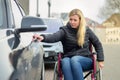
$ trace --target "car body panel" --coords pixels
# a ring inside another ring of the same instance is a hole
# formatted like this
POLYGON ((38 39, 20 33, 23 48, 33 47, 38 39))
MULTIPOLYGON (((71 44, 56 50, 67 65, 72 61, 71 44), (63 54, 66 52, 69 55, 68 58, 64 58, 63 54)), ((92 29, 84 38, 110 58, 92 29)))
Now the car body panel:
POLYGON ((33 41, 33 42, 24 48, 19 49, 18 51, 18 49, 13 51, 14 52, 10 53, 14 55, 12 56, 14 60, 13 61, 14 63, 16 59, 17 63, 17 64, 18 65, 14 64, 14 68, 16 69, 13 73, 10 78, 10 80, 40 80, 41 76, 40 75, 42 70, 43 62, 43 53, 44 53, 42 45, 38 42, 33 41), (18 57, 20 58, 15 58, 18 57))
MULTIPOLYGON (((8 80, 13 71, 13 68, 11 64, 10 65, 9 54, 12 50, 11 49, 12 44, 8 44, 8 40, 14 38, 14 35, 7 36, 7 37, 3 35, 0 39, 0 46, 1 44, 0 49, 0 54, 1 52, 0 59, 1 62, 0 63, 1 68, 0 66, 0 72, 3 72, 0 74, 0 80, 8 80), (8 47, 8 45, 9 45, 9 46, 8 47), (1 71, 1 70, 2 70, 3 71, 1 71)), ((3 30, 2 32, 4 32, 3 30)))

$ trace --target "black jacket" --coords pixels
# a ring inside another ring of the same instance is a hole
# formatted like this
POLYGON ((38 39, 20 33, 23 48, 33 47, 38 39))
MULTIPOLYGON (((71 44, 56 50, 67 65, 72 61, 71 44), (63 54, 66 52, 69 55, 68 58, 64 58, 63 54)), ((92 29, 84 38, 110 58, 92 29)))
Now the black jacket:
POLYGON ((97 53, 97 60, 100 61, 104 61, 104 57, 102 44, 101 43, 97 37, 92 31, 92 30, 87 27, 86 28, 85 42, 83 46, 84 47, 78 46, 77 41, 77 35, 76 37, 77 33, 77 29, 72 28, 68 23, 66 26, 60 28, 60 30, 55 33, 47 35, 43 35, 44 37, 43 43, 44 42, 52 43, 54 42, 61 41, 63 46, 64 54, 64 56, 68 56, 79 55, 88 57, 90 55, 89 46, 90 42, 91 42, 95 49, 97 53))

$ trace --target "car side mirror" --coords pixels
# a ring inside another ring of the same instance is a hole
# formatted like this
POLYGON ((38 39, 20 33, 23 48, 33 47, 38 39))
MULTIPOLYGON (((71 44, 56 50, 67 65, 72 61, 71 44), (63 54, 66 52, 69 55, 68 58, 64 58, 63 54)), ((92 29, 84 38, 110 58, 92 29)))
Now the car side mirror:
POLYGON ((45 25, 45 24, 41 18, 29 16, 24 16, 26 17, 23 17, 21 24, 21 28, 17 29, 16 28, 17 33, 26 32, 32 32, 39 31, 43 31, 47 29, 47 25, 45 25))

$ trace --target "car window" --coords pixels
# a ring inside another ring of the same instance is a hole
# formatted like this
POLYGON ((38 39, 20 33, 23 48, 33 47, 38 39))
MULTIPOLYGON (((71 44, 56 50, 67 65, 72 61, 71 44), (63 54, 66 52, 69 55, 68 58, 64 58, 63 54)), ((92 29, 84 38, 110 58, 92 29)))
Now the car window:
POLYGON ((7 28, 7 24, 6 11, 6 6, 4 2, 6 1, 4 0, 0 0, 0 29, 6 29, 7 28))
POLYGON ((43 19, 44 23, 48 26, 46 30, 45 31, 41 31, 42 34, 43 32, 46 33, 53 33, 59 30, 59 28, 63 26, 62 20, 60 19, 43 19))
POLYGON ((11 0, 12 8, 13 13, 14 17, 15 24, 17 27, 21 27, 21 20, 23 16, 22 15, 19 9, 14 0, 11 0))
POLYGON ((2 4, 1 0, 0 1, 0 29, 2 27, 3 21, 3 15, 2 4))

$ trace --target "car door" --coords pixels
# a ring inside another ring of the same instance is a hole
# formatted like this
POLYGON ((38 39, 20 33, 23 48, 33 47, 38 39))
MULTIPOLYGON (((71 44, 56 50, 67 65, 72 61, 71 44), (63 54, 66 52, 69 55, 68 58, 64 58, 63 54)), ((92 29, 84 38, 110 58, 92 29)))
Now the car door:
MULTIPOLYGON (((36 17, 28 17, 30 16, 25 17, 24 15, 24 18, 22 13, 21 15, 21 11, 19 5, 15 6, 16 3, 12 2, 14 1, 18 1, 16 0, 0 0, 0 72, 1 72, 0 76, 0 80, 28 80, 32 79, 34 80, 33 77, 37 79, 36 80, 43 80, 44 77, 42 75, 44 74, 40 74, 44 71, 42 71, 44 64, 42 60, 43 56, 41 55, 45 52, 43 52, 43 47, 39 44, 36 43, 32 45, 32 43, 31 46, 32 46, 31 49, 27 49, 26 53, 25 51, 23 54, 21 51, 21 55, 18 57, 19 61, 16 64, 21 60, 21 56, 22 54, 24 58, 26 54, 27 51, 28 52, 27 58, 22 62, 17 65, 17 67, 20 67, 22 64, 22 68, 24 69, 17 68, 15 69, 13 65, 14 63, 13 59, 17 56, 13 57, 14 51, 20 51, 18 50, 23 49, 29 46, 30 47, 29 43, 30 44, 32 40, 33 31, 42 31, 46 29, 46 26, 42 25, 42 27, 35 27, 37 26, 41 26, 40 23, 42 20, 36 17), (30 76, 30 74, 32 74, 35 69, 35 73, 37 73, 37 75, 34 75, 30 76), (36 67, 36 62, 39 66, 36 67), (26 64, 30 64, 32 66, 26 65, 26 64), (31 51, 32 51, 30 55, 29 52, 31 51), (26 62, 27 61, 28 61, 31 60, 30 62, 26 62), (11 2, 12 3, 12 7, 11 4, 11 2), (21 75, 19 73, 21 72, 21 75), (29 77, 27 76, 28 74, 29 76, 29 77), (25 75, 22 74, 24 73, 25 75), (37 46, 38 44, 38 48, 37 46), (20 71, 24 71, 22 72, 20 71), (37 50, 34 50, 35 49, 37 50), (38 55, 40 56, 37 56, 38 55), (25 61, 25 64, 24 63, 25 61), (41 76, 43 77, 40 77, 41 76)), ((15 54, 16 56, 16 53, 15 54)))
POLYGON ((11 67, 10 61, 8 57, 9 57, 9 53, 11 52, 14 45, 15 39, 13 32, 15 30, 11 28, 15 27, 14 26, 13 18, 11 17, 13 17, 11 13, 12 13, 11 10, 9 3, 9 1, 7 0, 0 0, 0 72, 1 72, 0 76, 0 80, 8 80, 8 79, 11 74, 13 70, 12 65, 11 67))
POLYGON ((32 38, 31 36, 33 36, 29 33, 21 33, 20 35, 15 33, 15 29, 20 28, 21 24, 21 21, 23 16, 21 14, 19 9, 16 5, 14 1, 15 0, 0 0, 0 53, 1 51, 0 58, 0 72, 2 72, 2 74, 0 74, 0 80, 8 80, 14 69, 13 68, 10 62, 9 57, 10 53, 13 52, 13 49, 20 48, 21 48, 28 45, 31 42, 32 38))

